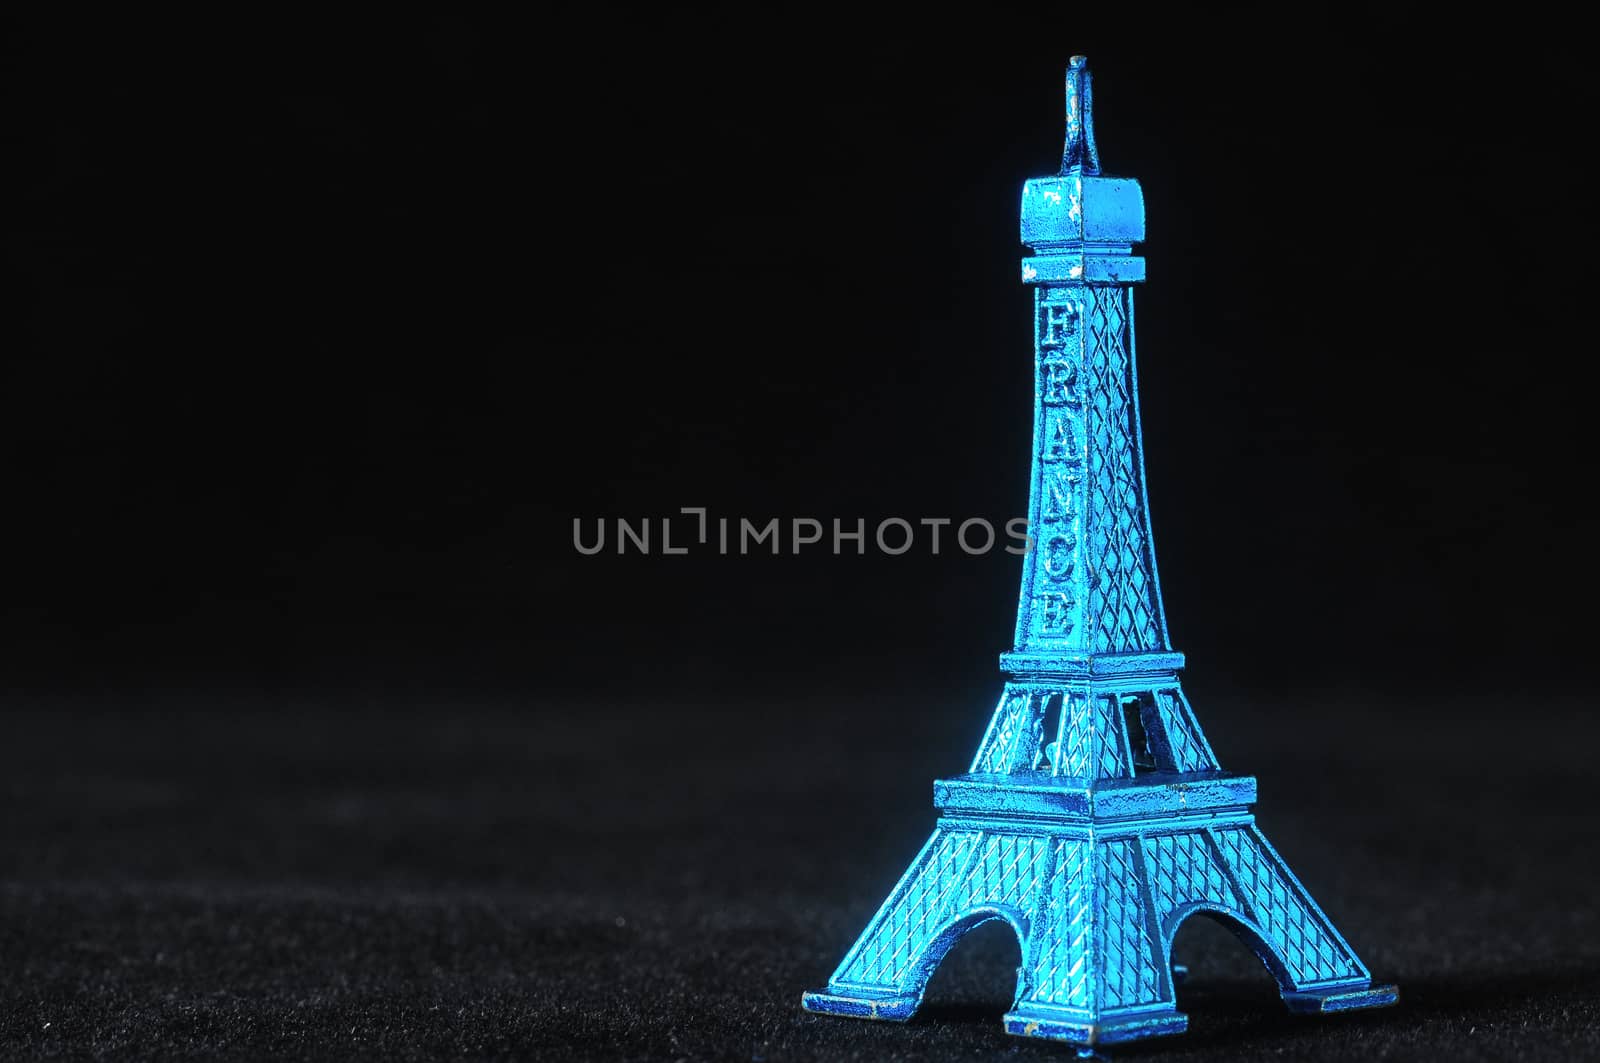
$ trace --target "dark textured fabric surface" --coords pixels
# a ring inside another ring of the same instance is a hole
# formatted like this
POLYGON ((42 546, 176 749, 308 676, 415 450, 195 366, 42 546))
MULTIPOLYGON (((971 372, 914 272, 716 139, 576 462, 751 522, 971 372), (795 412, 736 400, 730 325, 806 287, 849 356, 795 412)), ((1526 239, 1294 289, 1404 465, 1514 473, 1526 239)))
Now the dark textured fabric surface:
MULTIPOLYGON (((0 760, 6 791, 0 900, 0 1055, 7 1058, 452 1057, 763 1060, 1068 1058, 1070 1050, 1001 1033, 1018 947, 1005 931, 985 926, 955 950, 935 977, 923 1015, 907 1026, 808 1016, 797 1007, 801 990, 821 985, 931 828, 930 779, 963 769, 989 707, 984 693, 803 700, 754 691, 747 704, 497 703, 462 698, 400 705, 383 698, 154 698, 139 706, 10 702, 0 760)), ((1115 1053, 1166 1058, 1596 1058, 1600 1053, 1600 966, 1588 757, 1596 729, 1584 705, 1490 699, 1454 706, 1351 695, 1278 703, 1212 697, 1199 690, 1195 703, 1226 766, 1260 776, 1259 822, 1377 975, 1401 984, 1399 1008, 1323 1020, 1288 1017, 1257 961, 1221 929, 1191 920, 1177 945, 1194 972, 1179 994, 1191 1032, 1115 1053)))

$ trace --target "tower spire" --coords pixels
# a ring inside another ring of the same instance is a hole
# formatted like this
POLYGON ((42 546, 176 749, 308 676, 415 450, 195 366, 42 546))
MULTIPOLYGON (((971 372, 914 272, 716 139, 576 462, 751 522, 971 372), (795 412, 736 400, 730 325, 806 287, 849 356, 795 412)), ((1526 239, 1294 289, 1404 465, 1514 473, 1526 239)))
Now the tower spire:
POLYGON ((1060 173, 1064 175, 1073 173, 1092 176, 1101 174, 1100 163, 1094 136, 1092 91, 1092 77, 1088 69, 1086 56, 1077 55, 1070 58, 1065 79, 1065 133, 1060 173))

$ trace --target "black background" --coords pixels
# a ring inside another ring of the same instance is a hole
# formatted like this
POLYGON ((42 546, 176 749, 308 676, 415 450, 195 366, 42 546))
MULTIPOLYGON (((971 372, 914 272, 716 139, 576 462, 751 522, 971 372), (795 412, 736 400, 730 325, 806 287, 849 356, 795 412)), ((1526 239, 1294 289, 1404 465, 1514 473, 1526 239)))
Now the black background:
POLYGON ((928 776, 960 769, 987 716, 1015 607, 1017 558, 929 552, 720 556, 578 554, 572 523, 669 518, 688 505, 734 520, 1007 519, 1024 511, 1030 429, 1029 295, 1017 280, 1017 192, 1059 161, 1061 69, 1072 51, 1091 56, 1102 162, 1145 187, 1150 281, 1137 294, 1145 453, 1169 622, 1196 704, 1228 766, 1261 773, 1264 820, 1288 855, 1379 973, 1419 987, 1412 1008, 1318 1032, 1282 1022, 1253 991, 1195 1003, 1193 1050, 1368 1049, 1470 1039, 1494 1005, 1522 1048, 1578 1031, 1596 986, 1586 815, 1575 814, 1595 733, 1587 685, 1593 621, 1588 141, 1593 66, 1574 31, 1528 12, 1476 31, 1404 5, 1182 15, 1054 9, 993 16, 570 12, 521 21, 251 17, 26 23, 7 45, 12 334, 3 359, 5 574, 0 671, 7 720, 6 1036, 31 1052, 283 1052, 823 1058, 1012 1049, 994 1021, 1006 992, 970 960, 978 997, 900 1032, 798 1016, 797 992, 820 982, 926 830, 928 776), (1564 1019, 1516 1012, 1556 993, 1564 1019))

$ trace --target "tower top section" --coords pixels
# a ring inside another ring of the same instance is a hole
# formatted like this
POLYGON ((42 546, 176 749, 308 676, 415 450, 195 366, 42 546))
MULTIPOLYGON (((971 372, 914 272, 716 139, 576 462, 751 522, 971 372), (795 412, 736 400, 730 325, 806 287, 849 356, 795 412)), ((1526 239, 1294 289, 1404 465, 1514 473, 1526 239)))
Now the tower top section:
POLYGON ((1092 79, 1084 56, 1073 56, 1065 77, 1065 128, 1061 166, 1057 175, 1032 179, 1024 184, 1021 208, 1021 240, 1038 254, 1024 263, 1024 280, 1037 283, 1066 282, 1094 283, 1142 281, 1143 261, 1130 256, 1132 245, 1145 240, 1143 195, 1137 180, 1102 175, 1094 129, 1092 79), (1072 275, 1070 265, 1060 272, 1050 267, 1064 264, 1035 261, 1064 253, 1090 254, 1097 258, 1127 256, 1126 269, 1072 275), (1031 275, 1027 262, 1035 262, 1031 275))

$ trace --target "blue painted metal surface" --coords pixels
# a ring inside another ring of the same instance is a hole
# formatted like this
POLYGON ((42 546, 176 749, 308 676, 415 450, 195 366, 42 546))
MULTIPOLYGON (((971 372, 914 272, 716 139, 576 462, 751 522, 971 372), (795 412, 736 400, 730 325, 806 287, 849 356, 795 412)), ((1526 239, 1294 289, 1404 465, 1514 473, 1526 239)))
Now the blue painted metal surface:
POLYGON ((932 837, 821 991, 804 994, 803 1006, 812 1012, 902 1021, 916 1012, 931 972, 958 938, 980 923, 1002 919, 1022 944, 1015 1001, 1003 1021, 1009 1033, 1094 1045, 1182 1032, 1188 1021, 1176 1008, 1171 943, 1182 921, 1199 912, 1224 922, 1254 950, 1277 980, 1285 1003, 1295 1012, 1328 1012, 1394 1003, 1395 987, 1379 985, 1253 822, 1255 779, 1223 772, 1180 685, 1184 656, 1171 650, 1148 517, 1134 360, 1133 283, 1144 280, 1143 260, 1130 252, 1145 237, 1142 194, 1137 180, 1101 176, 1093 134, 1089 75, 1080 56, 1067 73, 1067 128, 1060 175, 1026 181, 1022 197, 1023 280, 1033 287, 1035 312, 1034 442, 1029 517, 1036 548, 1026 555, 1013 650, 1000 657, 1008 682, 967 774, 934 783, 939 819, 932 837))

